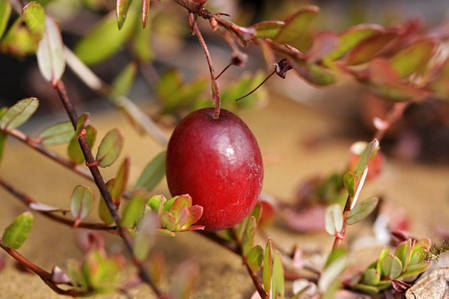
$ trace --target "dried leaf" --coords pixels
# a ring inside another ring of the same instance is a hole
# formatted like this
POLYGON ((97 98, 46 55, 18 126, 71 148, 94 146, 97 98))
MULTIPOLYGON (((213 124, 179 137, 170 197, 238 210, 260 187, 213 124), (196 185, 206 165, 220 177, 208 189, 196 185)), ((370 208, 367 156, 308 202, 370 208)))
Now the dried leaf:
POLYGON ((42 39, 40 40, 36 54, 40 71, 45 79, 53 84, 53 85, 57 83, 63 75, 65 67, 65 59, 61 34, 57 25, 51 17, 47 16, 45 20, 45 27, 42 39))
POLYGON ((37 109, 39 105, 39 100, 36 98, 27 98, 19 101, 5 112, 0 119, 0 128, 3 129, 10 130, 14 129, 18 127, 27 121, 34 113, 37 109))
POLYGON ((97 154, 96 159, 101 167, 107 167, 112 165, 116 160, 120 154, 123 147, 123 137, 118 129, 113 129, 106 134, 102 140, 99 146, 97 154))
POLYGON ((5 230, 2 239, 2 244, 9 248, 15 249, 19 249, 23 244, 27 238, 32 227, 34 218, 30 212, 24 212, 15 219, 5 230))
POLYGON ((67 143, 74 137, 75 131, 71 122, 67 121, 68 122, 63 122, 55 124, 42 131, 39 137, 44 145, 55 145, 67 143))

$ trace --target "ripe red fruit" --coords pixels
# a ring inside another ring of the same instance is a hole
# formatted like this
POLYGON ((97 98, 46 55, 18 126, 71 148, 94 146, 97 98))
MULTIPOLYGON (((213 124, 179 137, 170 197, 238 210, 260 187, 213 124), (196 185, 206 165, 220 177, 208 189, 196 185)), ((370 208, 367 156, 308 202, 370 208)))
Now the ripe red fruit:
POLYGON ((201 205, 204 209, 203 215, 198 224, 204 225, 206 230, 214 230, 228 228, 238 223, 249 214, 255 205, 262 188, 263 174, 263 167, 261 154, 255 138, 250 130, 243 121, 234 114, 222 108, 219 119, 214 119, 214 109, 207 108, 195 111, 182 120, 173 133, 168 144, 166 164, 166 176, 171 195, 190 194, 192 198, 193 204, 201 205))

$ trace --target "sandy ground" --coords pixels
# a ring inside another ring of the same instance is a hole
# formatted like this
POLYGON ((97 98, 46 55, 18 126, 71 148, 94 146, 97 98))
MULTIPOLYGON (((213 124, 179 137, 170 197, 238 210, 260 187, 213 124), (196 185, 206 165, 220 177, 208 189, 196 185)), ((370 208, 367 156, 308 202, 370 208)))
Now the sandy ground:
MULTIPOLYGON (((325 116, 290 101, 276 99, 263 109, 245 111, 240 114, 257 137, 265 159, 265 174, 264 191, 278 195, 284 199, 292 198, 301 180, 318 173, 328 173, 343 168, 347 160, 350 140, 333 141, 311 151, 300 146, 303 139, 334 129, 339 120, 325 116)), ((363 196, 382 194, 390 201, 399 206, 403 206, 408 214, 413 216, 412 233, 418 237, 431 236, 435 225, 449 225, 449 208, 447 179, 449 175, 449 169, 388 161, 385 172, 378 180, 363 191, 363 196)), ((193 233, 184 233, 172 239, 162 237, 154 250, 165 253, 169 271, 173 270, 182 260, 191 259, 199 263, 201 271, 199 283, 194 298, 250 298, 254 288, 239 259, 229 252, 193 233)), ((69 207, 69 197, 74 185, 90 183, 17 142, 9 139, 3 162, 0 167, 0 173, 3 178, 41 202, 62 207, 69 207)), ((37 214, 31 235, 20 251, 25 256, 48 270, 55 264, 63 267, 68 258, 80 258, 82 254, 75 243, 76 231, 51 222, 37 214)), ((131 181, 135 180, 144 166, 161 148, 148 137, 139 137, 122 117, 115 112, 93 113, 92 122, 97 128, 100 136, 113 127, 118 127, 126 134, 125 153, 132 158, 131 181)), ((8 258, 8 266, 0 274, 0 298, 59 298, 35 276, 18 272, 14 269, 12 260, 8 258)), ((295 244, 303 248, 319 248, 326 252, 330 246, 331 238, 325 234, 302 235, 274 227, 271 233, 274 239, 286 249, 295 244)), ((26 209, 5 191, 0 190, 0 229, 4 228, 18 214, 26 209)), ((356 254, 363 265, 367 265, 379 250, 375 249, 356 254)), ((111 251, 117 252, 122 250, 121 240, 108 236, 107 243, 111 251)), ((132 291, 135 298, 152 298, 151 293, 145 286, 132 291)), ((106 177, 112 177, 116 167, 103 171, 106 177)), ((166 185, 163 181, 156 192, 166 192, 166 185)), ((348 229, 351 236, 359 229, 357 225, 348 229)), ((119 298, 120 296, 109 295, 104 298, 119 298)))

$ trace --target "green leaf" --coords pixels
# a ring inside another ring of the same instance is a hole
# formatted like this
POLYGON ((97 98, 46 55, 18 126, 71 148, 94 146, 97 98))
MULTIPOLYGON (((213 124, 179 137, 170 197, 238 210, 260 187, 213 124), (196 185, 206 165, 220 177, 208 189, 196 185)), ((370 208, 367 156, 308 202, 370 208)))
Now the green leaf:
POLYGON ((400 243, 397 247, 395 252, 395 256, 397 256, 400 260, 402 264, 404 269, 406 269, 409 263, 411 255, 411 250, 412 242, 411 238, 400 243))
POLYGON ((251 26, 256 30, 256 37, 273 39, 279 32, 281 28, 285 25, 285 22, 281 21, 262 21, 264 22, 257 23, 251 26))
POLYGON ((340 275, 345 270, 347 263, 347 258, 346 256, 342 256, 326 267, 322 273, 318 283, 318 286, 321 292, 325 292, 331 285, 340 275))
POLYGON ((331 235, 335 235, 337 233, 341 232, 341 231, 343 227, 343 213, 340 205, 338 204, 332 204, 326 208, 325 217, 325 228, 327 232, 331 235))
POLYGON ((249 252, 253 247, 254 239, 256 231, 256 220, 254 216, 251 216, 246 227, 242 240, 242 251, 244 256, 247 256, 249 252))
POLYGON ((332 84, 336 82, 335 76, 330 72, 322 67, 317 65, 317 64, 305 61, 289 59, 291 65, 298 75, 309 83, 315 85, 320 86, 324 86, 332 84))
POLYGON ((398 278, 402 271, 402 266, 401 262, 398 257, 391 255, 387 255, 380 261, 381 265, 382 272, 382 276, 387 278, 391 280, 398 278))
POLYGON ((0 47, 1 51, 21 58, 25 56, 30 54, 34 54, 37 48, 38 44, 38 40, 33 35, 27 27, 23 25, 22 17, 18 17, 5 35, 1 42, 0 47))
POLYGON ((272 285, 272 294, 273 298, 277 298, 282 299, 284 298, 284 272, 283 267, 280 256, 279 255, 277 251, 275 251, 274 254, 273 264, 272 285))
MULTIPOLYGON (((134 37, 132 46, 132 50, 138 61, 144 64, 149 63, 153 59, 154 55, 153 51, 151 47, 151 27, 146 25, 146 29, 139 25, 141 24, 136 23, 137 28, 134 37)), ((144 0, 150 3, 150 1, 144 0)))
POLYGON ((75 54, 86 64, 90 65, 98 63, 108 58, 118 51, 131 35, 135 28, 134 22, 136 22, 136 18, 130 14, 130 20, 124 24, 121 30, 118 30, 114 14, 110 12, 103 20, 96 24, 94 28, 75 46, 75 54))
POLYGON ((87 217, 91 210, 92 204, 94 197, 92 190, 88 187, 83 186, 78 184, 73 191, 71 198, 71 208, 70 208, 72 216, 76 218, 77 221, 81 220, 87 217))
POLYGON ((33 224, 33 215, 29 212, 24 212, 15 219, 5 230, 2 239, 2 244, 9 248, 15 249, 19 249, 23 244, 27 238, 33 224))
POLYGON ((83 274, 84 278, 87 282, 89 287, 99 293, 111 292, 112 290, 116 289, 116 285, 119 279, 119 275, 120 267, 117 260, 113 258, 107 258, 103 252, 97 251, 91 251, 87 256, 83 268, 83 274))
POLYGON ((150 249, 154 243, 154 240, 156 236, 157 230, 159 226, 158 216, 154 213, 150 212, 145 215, 143 219, 139 222, 137 231, 136 235, 134 239, 134 251, 137 258, 142 261, 146 258, 150 249))
POLYGON ((380 290, 377 287, 368 285, 360 284, 356 284, 358 285, 353 286, 357 289, 369 294, 375 294, 379 293, 380 290))
MULTIPOLYGON (((106 204, 104 199, 103 198, 99 201, 98 214, 98 215, 103 222, 107 225, 110 225, 114 223, 114 219, 111 214, 106 204)), ((109 184, 107 186, 109 187, 110 189, 109 184)))
POLYGON ((355 173, 357 178, 360 178, 362 174, 367 166, 369 161, 373 158, 374 158, 379 148, 379 140, 375 139, 369 143, 365 148, 361 154, 355 168, 355 173))
POLYGON ((134 196, 128 201, 128 202, 123 213, 123 215, 121 220, 121 224, 123 227, 132 228, 136 226, 136 225, 140 220, 144 214, 145 208, 145 204, 147 200, 144 195, 138 194, 134 196))
POLYGON ((380 33, 384 31, 384 30, 381 26, 372 24, 361 24, 350 28, 341 34, 337 48, 336 48, 323 59, 331 61, 341 57, 359 44, 364 40, 376 33, 380 33))
POLYGON ((14 129, 18 127, 27 121, 34 113, 37 109, 39 105, 39 100, 36 98, 27 98, 19 101, 14 105, 7 110, 2 116, 0 120, 0 128, 3 129, 10 130, 14 129))
POLYGON ((165 165, 166 151, 160 153, 149 162, 146 166, 139 178, 136 184, 135 189, 143 188, 149 191, 151 190, 161 181, 165 174, 165 165))
POLYGON ((402 50, 393 57, 390 62, 394 70, 398 73, 400 77, 407 77, 413 73, 417 73, 419 74, 423 72, 427 66, 434 52, 436 45, 434 41, 430 40, 423 40, 415 43, 405 49, 402 50))
POLYGON ((158 214, 160 214, 162 211, 162 207, 163 207, 166 200, 164 196, 162 195, 154 195, 156 196, 152 196, 148 201, 147 204, 152 210, 158 214))
POLYGON ((107 167, 112 165, 118 158, 123 147, 123 138, 121 134, 118 129, 113 129, 106 134, 102 140, 99 146, 97 154, 96 159, 101 167, 107 167))
POLYGON ((273 261, 272 252, 272 245, 271 240, 268 240, 265 250, 264 258, 263 275, 263 283, 264 287, 268 294, 271 290, 272 277, 273 267, 272 259, 273 261))
POLYGON ((116 0, 116 11, 118 26, 119 29, 121 29, 124 23, 125 22, 129 7, 132 2, 132 0, 116 0))
POLYGON ((377 270, 373 268, 369 268, 363 273, 361 281, 364 284, 374 286, 378 284, 380 280, 380 274, 377 270))
POLYGON ((315 6, 308 6, 299 10, 295 13, 285 20, 285 25, 281 28, 277 34, 274 39, 276 42, 289 44, 296 43, 300 40, 305 38, 309 32, 310 25, 316 16, 319 11, 319 8, 315 6))
POLYGON ((346 249, 341 247, 338 247, 330 253, 326 261, 325 266, 326 267, 327 267, 335 261, 341 257, 347 254, 347 250, 346 249))
POLYGON ((345 60, 346 65, 356 65, 360 64, 365 63, 371 60, 389 43, 395 38, 397 37, 397 33, 385 32, 380 33, 376 33, 367 38, 361 42, 346 55, 345 60))
POLYGON ((111 187, 110 192, 112 199, 114 202, 118 201, 126 189, 128 181, 130 162, 129 158, 126 158, 122 163, 116 175, 113 183, 111 187))
POLYGON ((409 265, 405 271, 401 276, 400 274, 400 278, 406 278, 415 276, 425 271, 430 267, 431 263, 427 262, 420 262, 422 263, 412 264, 414 265, 409 265))
POLYGON ((57 25, 51 17, 47 16, 45 20, 45 29, 43 33, 43 36, 39 43, 36 54, 40 71, 45 79, 53 84, 53 85, 57 83, 63 75, 65 67, 65 57, 61 35, 61 34, 57 25))
POLYGON ((67 143, 74 137, 75 131, 71 122, 67 121, 68 122, 63 122, 55 124, 42 131, 39 137, 44 145, 55 145, 67 143))
POLYGON ((112 85, 111 97, 116 98, 118 98, 127 94, 133 84, 137 68, 137 66, 135 63, 131 63, 127 65, 127 66, 115 79, 112 85))
POLYGON ((382 275, 382 268, 381 264, 383 259, 387 256, 388 256, 389 252, 389 250, 390 249, 386 248, 384 249, 383 249, 376 264, 376 266, 375 266, 377 271, 382 275))
POLYGON ((11 5, 9 1, 7 0, 0 0, 0 39, 1 39, 8 23, 10 17, 11 11, 11 5))
POLYGON ((74 288, 78 290, 83 290, 81 291, 87 290, 88 286, 87 285, 88 283, 83 275, 81 271, 80 265, 77 261, 71 260, 70 259, 67 263, 67 273, 71 281, 74 285, 74 288))
POLYGON ((345 173, 343 177, 343 182, 346 189, 351 197, 354 197, 355 191, 355 181, 356 179, 354 173, 350 171, 349 171, 345 173))
MULTIPOLYGON (((68 154, 72 162, 76 164, 82 164, 84 161, 84 156, 78 141, 77 135, 76 133, 70 142, 68 148, 68 154)), ((89 146, 89 148, 92 148, 95 142, 97 132, 95 128, 89 125, 85 127, 86 133, 85 137, 89 146)))
POLYGON ((251 249, 248 254, 246 258, 248 266, 252 269, 252 271, 256 272, 261 268, 264 257, 263 249, 261 246, 257 245, 251 249))
POLYGON ((362 201, 357 202, 356 206, 348 213, 346 220, 347 224, 350 225, 354 224, 366 218, 376 207, 378 203, 378 198, 376 197, 371 197, 367 199, 362 201))
POLYGON ((411 255, 409 264, 415 264, 421 262, 425 260, 427 256, 427 252, 429 251, 430 247, 430 240, 426 239, 422 239, 424 240, 419 240, 413 247, 411 251, 411 255))
POLYGON ((24 20, 26 24, 31 31, 38 36, 41 36, 44 30, 45 26, 45 20, 46 18, 44 9, 40 3, 32 1, 23 7, 22 14, 24 20))

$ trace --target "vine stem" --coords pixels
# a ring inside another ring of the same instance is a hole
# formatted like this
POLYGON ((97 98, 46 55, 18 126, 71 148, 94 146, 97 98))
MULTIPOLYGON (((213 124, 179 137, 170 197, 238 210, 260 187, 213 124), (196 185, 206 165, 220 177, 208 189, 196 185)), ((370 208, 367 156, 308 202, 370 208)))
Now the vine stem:
MULTIPOLYGON (((116 207, 113 203, 104 180, 98 168, 86 138, 84 134, 80 134, 78 140, 89 169, 96 184, 106 204, 108 209, 112 216, 117 227, 119 234, 122 238, 126 247, 132 256, 133 262, 139 272, 140 279, 149 285, 156 295, 160 298, 167 298, 158 288, 152 280, 145 266, 137 259, 135 255, 131 237, 129 235, 120 225, 121 218, 116 207)), ((62 81, 58 81, 53 86, 57 92, 73 126, 76 131, 78 115, 73 105, 68 96, 64 85, 62 81)))
POLYGON ((84 297, 92 295, 92 294, 86 291, 80 291, 73 289, 68 289, 66 290, 61 288, 54 282, 52 278, 52 274, 43 269, 30 261, 20 254, 20 253, 13 249, 5 246, 0 242, 0 247, 7 253, 17 261, 31 271, 40 277, 42 281, 54 291, 58 294, 67 296, 76 297, 84 297))
MULTIPOLYGON (((193 22, 192 27, 193 31, 197 38, 202 48, 206 58, 209 68, 211 80, 212 97, 215 103, 215 108, 214 119, 218 119, 220 115, 220 107, 221 105, 219 88, 216 75, 215 76, 215 71, 210 53, 206 43, 200 30, 195 19, 193 22)), ((193 17, 193 14, 188 15, 193 17)))

